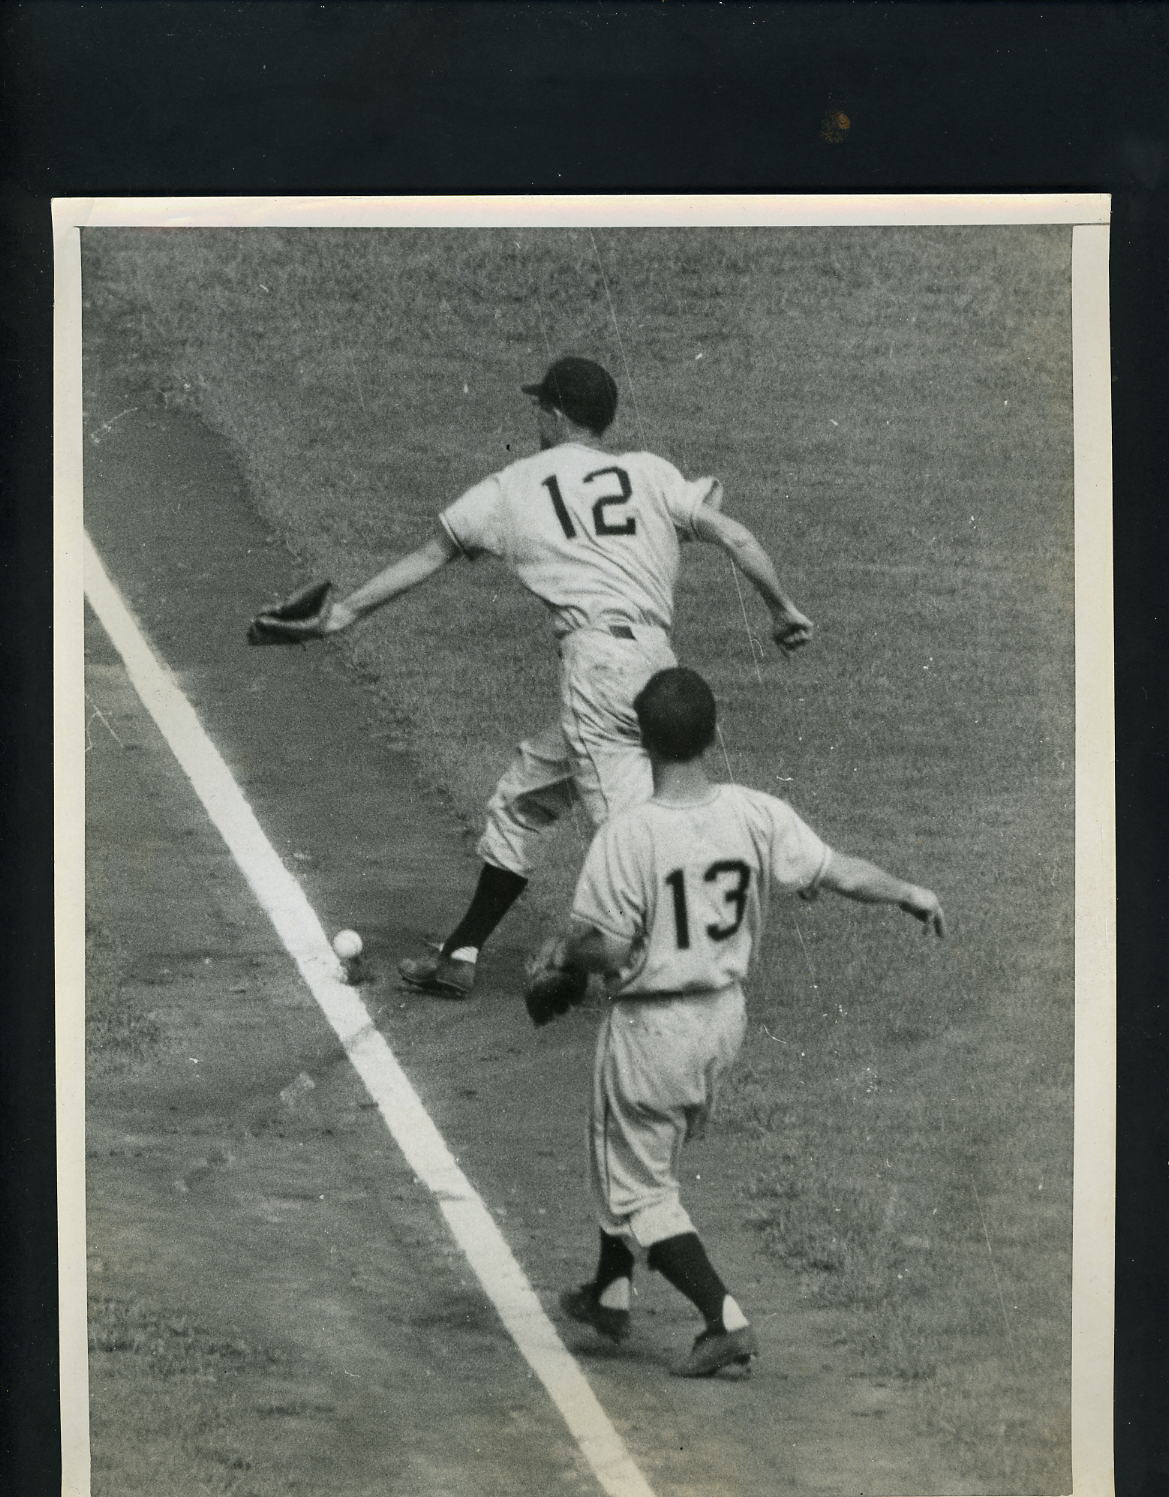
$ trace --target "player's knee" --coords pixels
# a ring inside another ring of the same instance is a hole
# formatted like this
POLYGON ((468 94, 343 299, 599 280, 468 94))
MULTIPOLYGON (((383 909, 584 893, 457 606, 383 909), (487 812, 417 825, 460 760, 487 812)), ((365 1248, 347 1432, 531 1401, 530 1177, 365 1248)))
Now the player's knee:
POLYGON ((533 868, 534 845, 538 834, 522 827, 507 817, 491 815, 489 810, 487 822, 476 849, 482 860, 524 878, 530 878, 533 868))

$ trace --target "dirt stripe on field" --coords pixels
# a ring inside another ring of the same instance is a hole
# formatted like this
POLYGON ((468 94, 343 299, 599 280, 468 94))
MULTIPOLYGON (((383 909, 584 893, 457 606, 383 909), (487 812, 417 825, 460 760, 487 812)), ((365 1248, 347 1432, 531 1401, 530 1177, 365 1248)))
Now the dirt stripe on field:
MULTIPOLYGON (((116 735, 93 730, 90 859, 104 871, 110 915, 130 956, 130 981, 154 1001, 163 1037, 151 1061, 94 1082, 89 1097, 91 1251, 102 1265, 93 1287, 188 1312, 225 1343, 234 1336, 256 1354, 220 1387, 222 1424, 272 1478, 222 1490, 435 1494, 596 1490, 544 1395, 525 1370, 422 1191, 377 1126, 340 1049, 299 982, 98 640, 90 690, 116 735)), ((490 950, 477 1000, 465 1005, 411 999, 392 982, 392 963, 442 928, 463 900, 474 866, 466 840, 334 649, 248 651, 242 636, 251 609, 305 579, 253 510, 229 452, 194 420, 112 387, 91 392, 86 521, 120 586, 183 685, 279 852, 330 929, 352 924, 366 935, 374 970, 365 1001, 544 1302, 590 1271, 595 1237, 583 1184, 583 1120, 595 1015, 583 1013, 536 1035, 515 997, 519 957, 532 932, 520 911, 490 950)), ((693 1154, 695 1216, 761 1330, 765 1351, 752 1382, 679 1383, 663 1374, 695 1329, 689 1309, 661 1283, 642 1275, 637 1336, 618 1354, 564 1332, 658 1497, 961 1492, 935 1453, 919 1440, 899 1391, 858 1378, 846 1350, 832 1346, 831 1317, 801 1303, 798 1283, 761 1255, 734 1203, 735 1151, 714 1137, 693 1154)), ((128 1418, 107 1359, 94 1380, 95 1472, 118 1460, 128 1418)), ((197 1491, 199 1472, 173 1473, 206 1457, 187 1450, 169 1457, 166 1490, 197 1491)))

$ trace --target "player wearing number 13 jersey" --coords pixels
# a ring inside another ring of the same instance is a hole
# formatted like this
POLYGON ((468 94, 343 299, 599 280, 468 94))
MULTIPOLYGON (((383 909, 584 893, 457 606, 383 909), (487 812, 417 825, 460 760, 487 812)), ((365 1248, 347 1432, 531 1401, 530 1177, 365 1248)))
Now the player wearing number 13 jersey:
POLYGON ((591 360, 566 356, 553 363, 539 383, 522 387, 535 403, 540 450, 476 484, 440 514, 438 535, 335 606, 324 626, 327 634, 346 627, 459 558, 495 557, 548 606, 561 660, 560 701, 556 718, 522 744, 489 801, 486 826, 478 848, 484 864, 470 906, 435 955, 403 961, 398 970, 411 985, 459 998, 471 993, 479 950, 528 882, 540 835, 578 800, 594 825, 650 797, 650 765, 640 743, 632 701, 651 674, 674 663, 670 637, 682 539, 711 543, 723 549, 758 591, 770 612, 773 637, 782 651, 796 650, 811 637, 811 624, 783 592, 771 561, 748 528, 721 513, 722 487, 714 478, 687 480, 670 462, 644 451, 610 453, 602 442, 618 408, 616 385, 606 370, 591 360))
POLYGON ((587 855, 573 900, 571 929, 553 963, 606 973, 612 1001, 597 1040, 589 1129, 590 1181, 601 1232, 601 1252, 594 1280, 560 1298, 567 1314, 617 1341, 628 1333, 632 1276, 637 1253, 695 1303, 707 1323, 678 1372, 701 1377, 733 1364, 748 1364, 758 1350, 753 1329, 713 1267, 680 1199, 679 1168, 681 1146, 703 1132, 721 1084, 743 1041, 746 1026, 743 987, 771 898, 827 888, 862 901, 896 903, 941 936, 944 919, 936 896, 869 863, 829 849, 785 801, 744 787, 709 782, 701 758, 715 735, 715 705, 708 685, 693 671, 673 667, 653 676, 633 704, 653 770, 653 799, 616 817, 599 830, 587 855))
POLYGON ((744 981, 772 892, 791 893, 816 887, 829 851, 784 800, 735 784, 710 784, 695 801, 652 800, 624 814, 597 834, 588 855, 573 907, 574 916, 617 938, 631 941, 630 962, 612 991, 613 998, 626 999, 720 992, 744 981))

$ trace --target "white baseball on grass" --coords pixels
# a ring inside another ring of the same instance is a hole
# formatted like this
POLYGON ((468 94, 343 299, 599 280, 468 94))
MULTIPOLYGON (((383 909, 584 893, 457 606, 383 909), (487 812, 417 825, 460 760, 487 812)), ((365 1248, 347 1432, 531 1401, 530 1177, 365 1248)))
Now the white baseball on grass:
POLYGON ((343 960, 351 960, 359 956, 363 948, 363 943, 361 937, 355 930, 346 929, 338 932, 334 937, 332 942, 333 948, 338 957, 343 960))

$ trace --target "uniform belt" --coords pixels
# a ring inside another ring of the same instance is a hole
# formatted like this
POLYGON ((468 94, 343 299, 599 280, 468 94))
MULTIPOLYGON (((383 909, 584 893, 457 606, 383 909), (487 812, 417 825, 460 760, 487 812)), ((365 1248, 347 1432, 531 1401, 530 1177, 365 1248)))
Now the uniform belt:
POLYGON ((611 1000, 614 1004, 629 1002, 666 1002, 679 999, 707 999, 717 997, 737 984, 731 983, 718 988, 709 988, 685 990, 656 990, 645 992, 620 993, 613 996, 611 1000))

